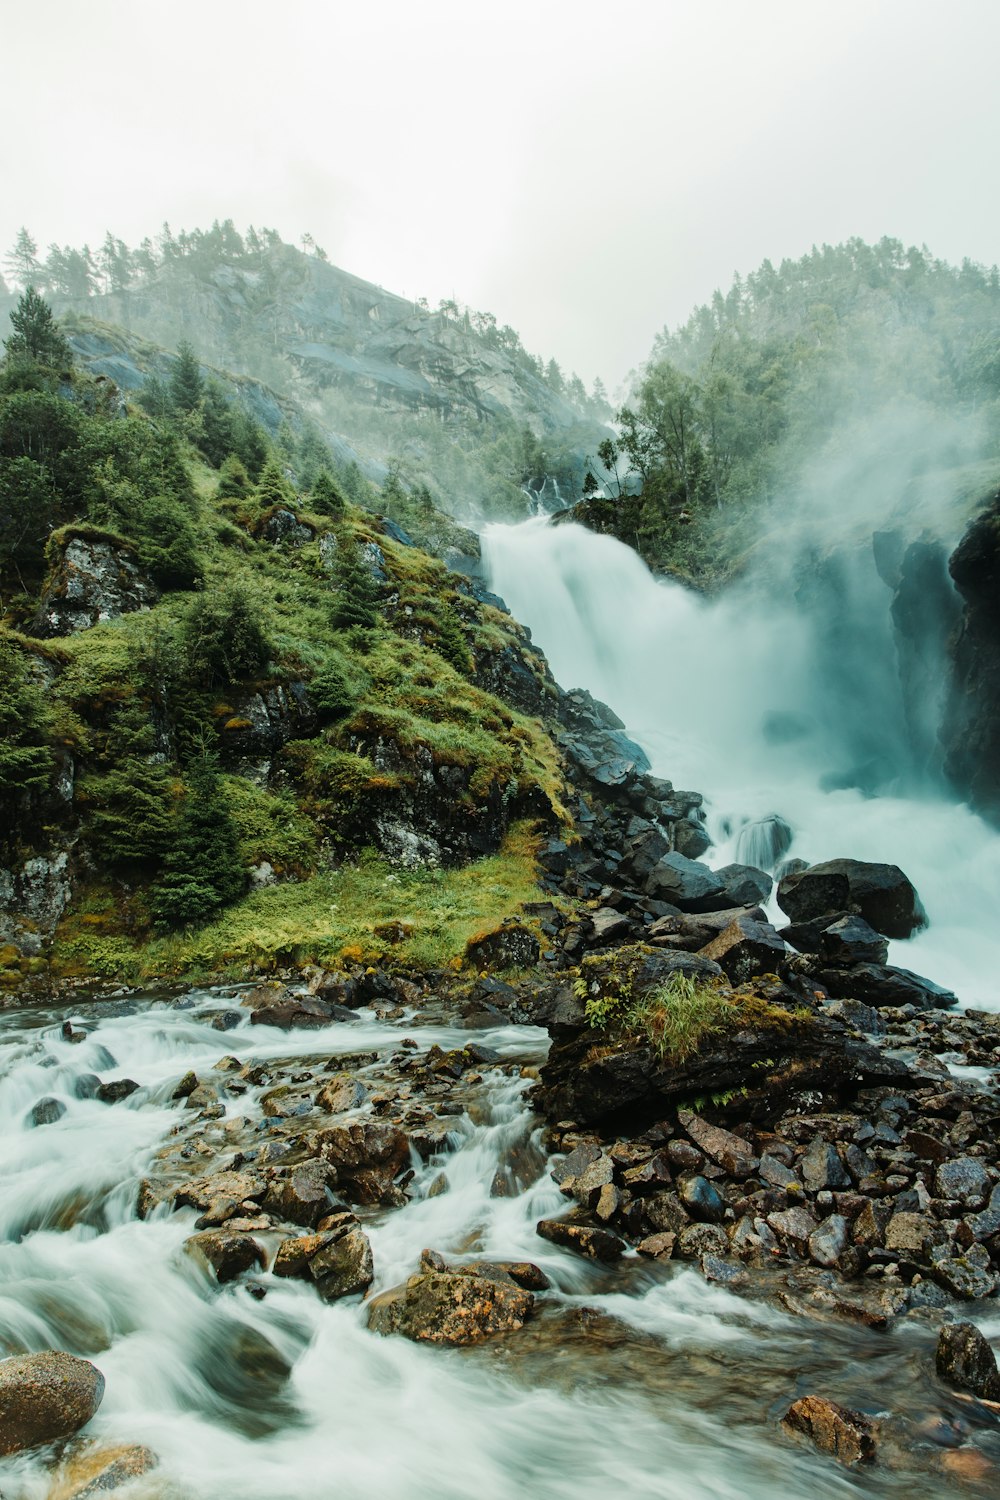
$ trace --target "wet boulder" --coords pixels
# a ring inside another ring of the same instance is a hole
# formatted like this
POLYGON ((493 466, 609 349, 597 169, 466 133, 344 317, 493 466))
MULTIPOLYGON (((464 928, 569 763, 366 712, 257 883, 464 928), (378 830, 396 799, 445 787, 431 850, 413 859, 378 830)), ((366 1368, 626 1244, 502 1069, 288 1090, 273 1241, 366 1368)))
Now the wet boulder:
POLYGON ((872 1420, 861 1412, 843 1407, 832 1401, 810 1395, 797 1400, 788 1410, 782 1424, 787 1431, 804 1435, 821 1451, 829 1454, 848 1466, 873 1459, 876 1454, 872 1420))
POLYGON ((732 906, 755 906, 767 901, 770 895, 773 885, 772 877, 764 871, 749 865, 739 864, 730 864, 715 871, 732 906))
POLYGON ((317 1133, 314 1142, 324 1161, 334 1168, 339 1189, 352 1201, 362 1204, 397 1203, 399 1190, 394 1188, 394 1179, 410 1161, 410 1147, 406 1135, 396 1127, 380 1121, 364 1120, 336 1126, 317 1133))
POLYGON ((332 1203, 329 1185, 337 1180, 337 1175, 326 1160, 315 1158, 298 1164, 273 1179, 263 1199, 263 1207, 277 1218, 306 1227, 314 1227, 329 1210, 332 1203))
POLYGON ((235 1279, 243 1273, 256 1267, 262 1269, 266 1267, 266 1255, 260 1244, 249 1234, 224 1230, 206 1230, 189 1237, 184 1248, 197 1259, 211 1267, 219 1283, 224 1284, 235 1279))
POLYGON ((727 1204, 721 1193, 714 1185, 701 1175, 684 1178, 678 1185, 678 1196, 683 1207, 694 1220, 705 1223, 720 1224, 726 1216, 727 1204))
POLYGON ((495 1335, 519 1330, 531 1314, 534 1303, 534 1295, 515 1284, 452 1272, 427 1272, 410 1277, 405 1283, 375 1297, 370 1305, 368 1327, 382 1335, 399 1334, 414 1341, 459 1345, 475 1344, 495 1335))
POLYGON ((316 1106, 333 1114, 361 1108, 368 1100, 369 1092, 366 1086, 358 1080, 347 1075, 340 1075, 320 1089, 316 1097, 316 1106))
POLYGON ((964 1208, 977 1209, 983 1205, 993 1188, 993 1178, 980 1158, 964 1156, 943 1162, 938 1166, 935 1176, 935 1184, 939 1198, 956 1202, 964 1208))
POLYGON ((911 971, 897 967, 865 963, 844 969, 820 968, 813 971, 813 975, 834 998, 857 1000, 875 1009, 912 1005, 920 1011, 955 1007, 959 1001, 954 993, 911 971))
POLYGON ((283 1030, 302 1029, 316 1029, 331 1024, 333 1017, 330 1007, 314 997, 300 994, 292 995, 286 992, 267 997, 251 1011, 251 1024, 273 1026, 283 1030))
POLYGON ((141 1445, 95 1445, 76 1450, 57 1475, 55 1485, 49 1493, 48 1500, 88 1500, 92 1497, 114 1491, 128 1484, 132 1480, 152 1471, 158 1465, 158 1457, 148 1448, 141 1445))
POLYGON ((101 1084, 96 1091, 96 1097, 101 1103, 112 1104, 120 1102, 129 1097, 139 1089, 139 1085, 135 1080, 124 1078, 101 1084))
POLYGON ((731 905, 730 898, 726 895, 723 881, 706 865, 677 852, 665 854, 652 870, 645 881, 645 891, 651 897, 671 903, 681 910, 691 912, 708 911, 731 905))
MULTIPOLYGON (((759 1164, 750 1146, 744 1139, 721 1127, 712 1125, 691 1110, 679 1109, 677 1113, 678 1121, 691 1139, 730 1176, 743 1180, 756 1170, 759 1164)), ((677 1147, 683 1143, 671 1143, 677 1147)))
POLYGON ((104 1395, 105 1383, 103 1374, 89 1362, 63 1351, 44 1351, 0 1360, 0 1455, 10 1455, 72 1435, 86 1425, 98 1410, 104 1395))
POLYGON ((778 903, 794 923, 807 922, 828 913, 857 912, 878 932, 890 938, 906 938, 926 923, 926 919, 916 889, 898 866, 848 859, 834 859, 782 877, 778 887, 778 903))
POLYGON ((55 1123, 66 1114, 66 1105, 61 1101, 49 1095, 36 1102, 29 1113, 28 1119, 33 1128, 55 1123))
POLYGON ((744 916, 735 919, 716 937, 700 951, 701 955, 717 963, 730 980, 738 984, 744 983, 756 974, 775 972, 785 958, 785 944, 773 927, 744 916))
POLYGON ((793 923, 780 930, 781 937, 800 952, 817 955, 827 961, 839 964, 854 964, 867 963, 884 966, 888 956, 888 941, 860 916, 848 913, 823 916, 810 922, 793 923))
POLYGON ((626 1248, 622 1240, 608 1230, 568 1220, 544 1219, 536 1224, 536 1234, 554 1244, 559 1245, 587 1258, 607 1263, 619 1259, 626 1248))
POLYGON ((940 1330, 936 1351, 936 1367, 938 1376, 953 1386, 987 1400, 1000 1402, 1000 1375, 995 1354, 989 1342, 976 1326, 968 1322, 946 1323, 940 1330))
POLYGON ((516 924, 502 926, 467 943, 465 958, 476 970, 500 970, 530 967, 537 963, 540 955, 540 945, 535 935, 525 928, 516 924))
POLYGON ((342 1213, 331 1216, 332 1224, 322 1232, 284 1241, 279 1247, 272 1270, 275 1276, 313 1280, 323 1300, 330 1301, 365 1291, 371 1284, 374 1276, 373 1259, 370 1241, 352 1214, 342 1213))

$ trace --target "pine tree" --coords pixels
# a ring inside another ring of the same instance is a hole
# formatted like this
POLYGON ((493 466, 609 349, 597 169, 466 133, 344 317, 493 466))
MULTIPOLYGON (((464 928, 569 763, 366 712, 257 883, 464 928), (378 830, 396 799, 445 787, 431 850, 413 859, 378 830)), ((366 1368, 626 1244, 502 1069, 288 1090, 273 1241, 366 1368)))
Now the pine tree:
POLYGON ((38 246, 27 229, 22 227, 11 250, 4 259, 4 264, 13 280, 26 289, 38 278, 40 268, 37 256, 38 246))
POLYGON ((467 674, 470 667, 469 650, 459 618, 454 609, 446 603, 439 612, 438 625, 433 648, 461 674, 467 674))
POLYGON ((351 628, 372 629, 377 625, 376 605, 377 595, 373 579, 361 560, 357 544, 349 533, 342 531, 339 535, 333 570, 333 582, 336 592, 333 614, 333 623, 337 628, 346 630, 351 628))
POLYGON ((240 458, 234 454, 230 454, 221 465, 217 494, 218 499, 243 499, 249 494, 252 486, 247 470, 240 458))
POLYGON ((246 888, 246 875, 240 858, 238 838, 214 757, 205 754, 188 769, 186 794, 173 844, 164 862, 164 872, 154 890, 150 904, 156 921, 165 927, 200 922, 240 896, 246 888))
POLYGON ((321 469, 313 483, 310 499, 311 509, 318 514, 334 518, 342 518, 345 508, 345 502, 328 470, 321 469))
POLYGON ((266 463, 255 490, 255 497, 262 508, 267 509, 274 506, 292 506, 295 500, 294 492, 276 460, 272 459, 266 463))
POLYGON ((8 643, 0 641, 0 815, 0 844, 4 843, 4 835, 12 831, 19 804, 31 794, 42 791, 50 784, 53 768, 53 756, 46 742, 45 726, 46 714, 43 693, 29 680, 20 654, 8 643))
POLYGON ((177 413, 195 412, 204 394, 204 386, 197 358, 191 344, 182 340, 178 346, 177 358, 170 376, 169 389, 172 406, 177 413))
POLYGON ((29 286, 10 315, 13 332, 3 343, 9 359, 26 359, 48 368, 62 371, 72 367, 72 354, 69 344, 56 325, 51 308, 33 287, 29 286))

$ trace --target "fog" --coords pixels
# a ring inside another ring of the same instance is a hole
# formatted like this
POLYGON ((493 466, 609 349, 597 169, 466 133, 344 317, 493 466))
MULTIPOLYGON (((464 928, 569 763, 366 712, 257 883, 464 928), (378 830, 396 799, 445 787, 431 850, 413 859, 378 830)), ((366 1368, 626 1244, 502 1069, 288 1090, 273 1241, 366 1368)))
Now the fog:
POLYGON ((613 388, 648 354, 652 336, 741 269, 805 252, 813 242, 892 235, 951 260, 997 258, 1000 203, 991 191, 998 115, 992 65, 1000 39, 1000 11, 988 0, 963 0, 946 10, 928 0, 743 3, 633 0, 618 5, 513 0, 494 13, 453 0, 379 0, 364 7, 291 0, 279 12, 257 0, 163 7, 118 0, 39 0, 31 7, 7 7, 0 37, 0 247, 25 223, 40 243, 98 244, 107 229, 134 244, 168 220, 174 228, 204 226, 216 217, 273 226, 292 242, 308 230, 336 263, 406 296, 455 297, 516 326, 528 347, 613 388))

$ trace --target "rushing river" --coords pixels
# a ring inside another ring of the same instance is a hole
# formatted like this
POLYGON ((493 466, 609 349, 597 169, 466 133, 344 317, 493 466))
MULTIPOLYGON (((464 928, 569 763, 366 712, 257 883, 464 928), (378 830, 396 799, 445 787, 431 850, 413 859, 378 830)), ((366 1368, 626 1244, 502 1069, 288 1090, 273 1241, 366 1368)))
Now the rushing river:
MULTIPOLYGON (((911 1326, 889 1335, 832 1322, 807 1324, 768 1304, 730 1294, 684 1266, 656 1266, 630 1255, 614 1269, 596 1267, 536 1237, 534 1224, 564 1205, 543 1161, 519 1068, 486 1073, 486 1109, 455 1117, 446 1150, 416 1167, 407 1206, 368 1218, 379 1290, 415 1271, 421 1250, 535 1260, 554 1283, 524 1330, 482 1347, 450 1351, 368 1333, 360 1298, 325 1306, 311 1286, 262 1275, 221 1288, 183 1251, 196 1211, 135 1215, 137 1185, 186 1118, 172 1091, 189 1068, 205 1077, 222 1056, 278 1061, 299 1072, 360 1049, 392 1051, 410 1034, 421 1048, 482 1040, 514 1063, 538 1064, 547 1039, 536 1029, 511 1027, 476 1034, 408 1018, 392 1026, 363 1011, 351 1022, 293 1035, 248 1023, 222 1035, 210 1022, 233 998, 205 990, 177 1002, 94 1003, 72 1014, 87 1039, 74 1045, 62 1036, 63 1012, 37 1010, 3 1015, 1 1056, 0 1325, 8 1352, 59 1347, 92 1359, 107 1376, 107 1395, 87 1435, 152 1447, 162 1464, 131 1493, 191 1500, 287 1500, 306 1495, 447 1500, 622 1496, 698 1500, 829 1500, 850 1495, 940 1497, 942 1479, 885 1467, 855 1476, 781 1438, 775 1423, 792 1399, 813 1389, 874 1411, 883 1404, 932 1426, 947 1404, 931 1373, 932 1330, 911 1326), (76 1095, 85 1073, 137 1079, 140 1091, 113 1107, 76 1095), (494 1175, 514 1159, 536 1163, 515 1196, 491 1197, 494 1175), (40 1096, 59 1099, 66 1111, 56 1123, 31 1128, 28 1113, 40 1096), (443 1169, 449 1191, 427 1195, 443 1169)), ((223 1159, 228 1132, 260 1125, 260 1091, 251 1087, 205 1128, 201 1148, 223 1159)), ((48 1495, 46 1466, 38 1455, 0 1462, 0 1493, 8 1500, 48 1495)))

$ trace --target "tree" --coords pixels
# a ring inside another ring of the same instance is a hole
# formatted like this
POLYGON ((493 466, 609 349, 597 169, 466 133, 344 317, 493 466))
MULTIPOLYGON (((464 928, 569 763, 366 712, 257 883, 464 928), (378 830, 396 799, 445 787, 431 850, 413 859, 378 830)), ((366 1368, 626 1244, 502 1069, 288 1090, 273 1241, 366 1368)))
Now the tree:
POLYGON ((204 394, 204 383, 201 376, 199 364, 192 346, 186 341, 181 341, 178 346, 177 356, 169 379, 169 389, 172 406, 177 413, 191 413, 197 409, 204 394))
POLYGON ((370 573, 363 565, 357 544, 349 532, 342 530, 338 536, 332 579, 336 593, 333 614, 333 624, 339 629, 347 630, 352 628, 371 629, 377 625, 376 603, 377 597, 375 585, 370 573))
POLYGON ((310 498, 310 507, 315 513, 337 519, 343 516, 345 509, 345 502, 328 470, 322 468, 317 475, 312 487, 310 498))
POLYGON ((4 460, 0 467, 0 577, 11 566, 20 578, 21 568, 37 572, 41 569, 46 541, 52 529, 59 510, 59 500, 47 468, 23 455, 4 460))
POLYGON ((50 784, 53 769, 53 755, 46 741, 46 711, 44 694, 29 679, 22 656, 11 644, 0 639, 0 814, 0 844, 13 832, 14 823, 24 803, 32 794, 41 792, 50 784))
POLYGON ((598 459, 608 474, 614 474, 618 498, 622 498, 623 494, 624 478, 620 475, 618 467, 619 451, 617 444, 609 438, 602 441, 597 450, 598 459))
POLYGON ((240 856, 238 837, 214 756, 205 753, 194 761, 186 775, 186 792, 173 843, 164 862, 164 873, 152 892, 151 907, 156 921, 163 926, 187 925, 205 920, 215 911, 238 898, 246 888, 247 878, 240 856))
POLYGON ((255 498, 262 508, 267 509, 274 506, 292 506, 295 501, 295 493, 276 460, 272 459, 266 463, 255 490, 255 498))
POLYGON ((30 285, 38 278, 40 268, 37 256, 38 246, 27 229, 22 227, 11 250, 4 259, 4 264, 13 280, 26 289, 30 285))
POLYGON ((183 639, 188 658, 190 677, 208 687, 231 685, 257 672, 266 664, 270 654, 270 646, 261 623, 259 605, 241 586, 230 584, 200 596, 193 605, 185 621, 183 639))
POLYGON ((217 494, 218 499, 243 499, 249 494, 252 487, 249 475, 242 461, 234 454, 230 454, 221 465, 217 494))
POLYGON ((8 359, 26 359, 48 368, 63 371, 72 367, 72 354, 69 344, 56 325, 51 308, 32 286, 28 286, 10 317, 13 333, 3 342, 8 359))

